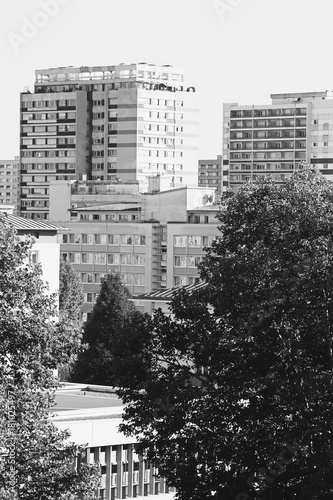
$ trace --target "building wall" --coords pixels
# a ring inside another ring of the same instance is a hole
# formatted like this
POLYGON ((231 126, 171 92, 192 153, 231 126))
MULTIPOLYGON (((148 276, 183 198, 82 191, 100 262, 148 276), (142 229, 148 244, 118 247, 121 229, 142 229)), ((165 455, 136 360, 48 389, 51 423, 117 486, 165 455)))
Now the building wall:
POLYGON ((142 208, 143 217, 147 220, 150 218, 158 219, 162 224, 166 224, 170 221, 182 222, 186 223, 187 219, 187 211, 198 207, 202 207, 205 204, 211 205, 215 200, 215 189, 209 188, 200 188, 182 188, 159 192, 161 193, 147 194, 143 197, 142 208))
POLYGON ((167 277, 167 288, 193 284, 199 281, 199 275, 197 266, 202 260, 205 254, 204 247, 210 245, 214 238, 219 236, 220 234, 216 223, 210 224, 186 224, 168 223, 168 230, 167 277))
POLYGON ((223 188, 227 187, 227 185, 223 185, 223 176, 222 159, 221 155, 214 159, 208 159, 199 160, 198 167, 198 183, 199 187, 210 187, 216 189, 216 198, 218 198, 222 195, 223 188))
POLYGON ((48 237, 41 235, 38 240, 36 238, 33 248, 33 252, 37 252, 37 258, 41 265, 42 269, 42 278, 48 285, 51 293, 59 293, 59 272, 60 250, 60 246, 57 241, 57 236, 48 237))
POLYGON ((99 291, 101 277, 113 270, 121 272, 123 276, 123 281, 129 289, 132 294, 139 294, 151 290, 153 286, 154 257, 157 244, 155 233, 156 224, 148 223, 117 223, 97 221, 93 223, 83 221, 66 223, 69 231, 60 232, 59 237, 61 258, 71 261, 83 284, 85 300, 82 309, 84 315, 91 311, 99 291))
POLYGON ((87 463, 99 462, 101 470, 101 483, 95 498, 110 500, 128 498, 138 498, 148 496, 153 499, 170 500, 174 497, 174 489, 167 486, 164 479, 159 477, 157 469, 150 463, 145 460, 135 452, 133 438, 126 437, 118 431, 118 427, 121 422, 121 414, 110 414, 110 410, 98 407, 95 411, 83 410, 66 411, 64 415, 59 414, 52 420, 60 430, 69 430, 71 434, 70 439, 78 444, 86 443, 87 447, 86 454, 87 463))
POLYGON ((14 207, 13 211, 15 214, 17 210, 18 196, 18 188, 19 166, 19 158, 12 160, 0 160, 0 205, 9 205, 14 207))

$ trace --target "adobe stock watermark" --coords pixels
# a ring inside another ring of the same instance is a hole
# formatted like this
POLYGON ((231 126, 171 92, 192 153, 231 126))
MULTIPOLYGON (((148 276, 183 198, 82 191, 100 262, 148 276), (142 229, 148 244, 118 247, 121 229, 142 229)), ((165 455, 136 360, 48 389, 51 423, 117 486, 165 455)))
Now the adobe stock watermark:
MULTIPOLYGON (((292 444, 286 443, 281 452, 277 460, 271 461, 268 465, 267 469, 264 468, 260 469, 255 473, 251 474, 247 480, 248 487, 255 489, 256 495, 262 494, 266 489, 268 484, 272 484, 278 476, 280 476, 286 470, 286 466, 291 463, 297 453, 301 453, 302 451, 301 445, 294 440, 292 444)), ((247 500, 251 497, 245 492, 238 494, 235 500, 247 500)))
POLYGON ((15 399, 14 390, 8 387, 5 392, 6 410, 5 412, 7 416, 5 432, 3 434, 4 441, 0 443, 0 460, 6 463, 8 472, 8 481, 7 485, 8 495, 8 500, 15 500, 17 497, 16 460, 16 422, 15 399))
POLYGON ((40 10, 38 10, 32 15, 30 19, 26 17, 21 18, 21 25, 19 33, 15 32, 9 32, 7 37, 15 53, 18 53, 21 47, 27 45, 29 41, 36 37, 42 29, 46 27, 51 19, 56 17, 60 11, 62 6, 68 5, 73 0, 40 0, 38 3, 40 10))
POLYGON ((242 4, 244 0, 214 0, 213 3, 214 8, 218 15, 221 21, 225 21, 225 16, 235 11, 237 7, 238 7, 242 4))

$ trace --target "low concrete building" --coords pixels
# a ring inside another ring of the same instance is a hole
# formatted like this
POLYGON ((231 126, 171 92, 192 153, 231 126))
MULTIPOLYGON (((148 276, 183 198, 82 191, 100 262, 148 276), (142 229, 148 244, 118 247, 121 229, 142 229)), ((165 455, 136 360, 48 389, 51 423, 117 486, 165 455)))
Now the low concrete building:
POLYGON ((168 487, 164 479, 158 476, 157 469, 135 452, 135 441, 119 432, 118 427, 121 422, 121 416, 124 408, 122 401, 118 399, 113 388, 106 386, 75 384, 65 384, 56 392, 56 406, 52 407, 53 422, 61 430, 69 430, 71 434, 69 439, 77 444, 85 444, 87 448, 86 457, 88 463, 100 462, 101 482, 95 498, 106 500, 149 497, 149 499, 170 500, 174 497, 174 489, 168 487))
POLYGON ((33 236, 34 242, 29 257, 35 264, 40 263, 42 270, 42 278, 48 285, 50 293, 57 293, 59 290, 59 274, 60 252, 60 245, 58 242, 58 232, 66 229, 48 222, 33 220, 29 220, 10 214, 5 214, 8 220, 16 230, 19 237, 33 236))

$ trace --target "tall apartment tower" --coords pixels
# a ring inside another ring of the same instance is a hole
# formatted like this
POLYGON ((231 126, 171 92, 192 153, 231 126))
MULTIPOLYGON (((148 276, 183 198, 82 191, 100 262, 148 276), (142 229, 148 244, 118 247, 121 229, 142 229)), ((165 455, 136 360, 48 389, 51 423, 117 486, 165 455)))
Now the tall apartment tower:
POLYGON ((54 180, 108 180, 139 181, 142 193, 147 190, 149 177, 159 175, 169 181, 169 187, 197 186, 198 141, 198 112, 195 88, 185 84, 184 72, 168 65, 158 66, 144 63, 126 65, 87 67, 68 67, 36 70, 34 93, 26 92, 21 94, 20 173, 20 215, 32 219, 49 219, 49 181, 54 180))
POLYGON ((324 174, 333 180, 333 93, 328 91, 318 92, 275 94, 271 95, 272 105, 252 105, 224 104, 223 113, 223 163, 224 179, 228 179, 228 183, 224 183, 223 190, 230 188, 234 191, 238 190, 241 184, 247 180, 270 175, 276 182, 281 183, 284 178, 300 167, 301 162, 317 165, 324 174))

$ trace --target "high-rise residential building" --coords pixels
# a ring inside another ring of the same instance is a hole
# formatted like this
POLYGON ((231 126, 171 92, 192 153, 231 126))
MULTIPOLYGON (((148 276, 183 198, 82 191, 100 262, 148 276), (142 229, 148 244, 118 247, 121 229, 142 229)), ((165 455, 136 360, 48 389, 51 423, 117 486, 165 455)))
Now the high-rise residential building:
POLYGON ((198 112, 195 88, 186 84, 184 72, 169 65, 157 66, 145 63, 138 64, 90 67, 67 67, 36 70, 34 92, 21 93, 20 182, 20 214, 26 218, 49 219, 49 181, 54 180, 108 180, 139 181, 141 191, 147 190, 149 176, 159 175, 169 181, 169 188, 183 186, 197 186, 198 138, 198 112))
POLYGON ((13 207, 12 211, 16 213, 18 201, 18 185, 19 163, 19 158, 17 157, 13 160, 0 160, 0 205, 5 206, 9 206, 13 207))
POLYGON ((198 165, 198 183, 199 187, 210 187, 216 189, 216 196, 219 198, 222 192, 222 188, 228 186, 228 180, 223 178, 223 173, 222 156, 218 155, 216 159, 207 159, 199 160, 198 165))
POLYGON ((333 93, 328 91, 318 92, 271 94, 272 103, 268 105, 252 105, 224 104, 223 113, 223 168, 228 184, 223 186, 224 191, 228 187, 236 191, 244 181, 270 175, 276 182, 282 182, 284 178, 300 167, 301 162, 317 165, 321 172, 333 180, 333 93))

